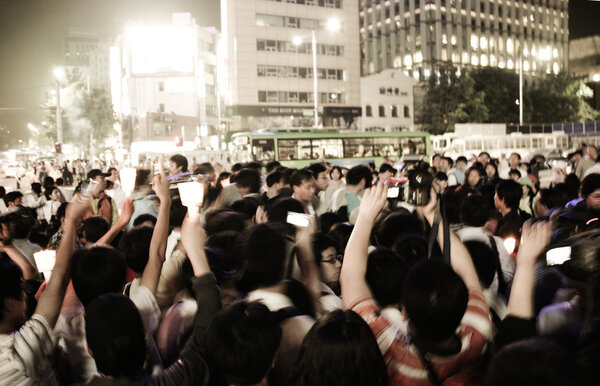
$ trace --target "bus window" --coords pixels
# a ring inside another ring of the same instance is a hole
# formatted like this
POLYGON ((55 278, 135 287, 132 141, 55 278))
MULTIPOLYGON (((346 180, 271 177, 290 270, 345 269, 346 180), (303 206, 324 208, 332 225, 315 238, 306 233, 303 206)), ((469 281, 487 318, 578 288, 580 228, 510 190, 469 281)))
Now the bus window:
POLYGON ((372 155, 379 157, 398 157, 402 155, 402 151, 400 147, 400 138, 374 138, 373 140, 374 154, 372 155))
POLYGON ((314 159, 311 154, 311 147, 309 139, 280 139, 278 141, 279 161, 285 160, 314 159))
POLYGON ((274 139, 262 138, 252 139, 252 149, 253 159, 257 161, 266 161, 273 160, 275 155, 274 150, 274 139))
MULTIPOLYGON (((424 137, 410 137, 408 138, 399 138, 400 142, 401 151, 399 155, 403 155, 412 154, 422 155, 426 154, 426 145, 424 137)), ((389 138, 390 142, 393 140, 389 138)))
POLYGON ((343 150, 342 139, 339 138, 335 139, 312 139, 312 154, 314 159, 322 158, 326 159, 337 158, 343 158, 343 150))
POLYGON ((373 153, 372 138, 344 138, 344 158, 372 157, 373 153))

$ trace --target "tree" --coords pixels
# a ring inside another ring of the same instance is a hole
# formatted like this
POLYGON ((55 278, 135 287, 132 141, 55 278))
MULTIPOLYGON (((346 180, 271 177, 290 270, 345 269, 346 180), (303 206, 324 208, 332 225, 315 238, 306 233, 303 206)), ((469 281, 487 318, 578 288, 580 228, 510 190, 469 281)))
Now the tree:
POLYGON ((569 75, 564 73, 556 75, 551 75, 539 80, 529 88, 525 94, 525 117, 528 122, 540 123, 549 122, 576 122, 595 120, 600 117, 599 113, 591 108, 584 99, 590 91, 583 78, 569 75))
POLYGON ((489 112, 488 119, 482 122, 491 123, 507 123, 518 122, 519 116, 519 107, 515 102, 519 96, 519 81, 518 74, 512 71, 497 68, 485 67, 483 68, 475 69, 470 73, 475 82, 474 89, 485 93, 484 102, 489 112))
POLYGON ((82 110, 79 118, 85 118, 89 121, 91 128, 91 132, 95 140, 102 141, 112 134, 113 134, 113 125, 117 122, 113 108, 108 90, 104 88, 96 87, 84 92, 81 104, 82 110))
POLYGON ((456 68, 449 66, 439 67, 439 74, 434 71, 428 81, 422 109, 422 120, 424 129, 433 134, 438 134, 454 130, 455 123, 482 122, 488 119, 488 110, 484 103, 485 94, 481 91, 475 91, 474 87, 475 81, 468 73, 463 73, 461 77, 457 73, 456 68))

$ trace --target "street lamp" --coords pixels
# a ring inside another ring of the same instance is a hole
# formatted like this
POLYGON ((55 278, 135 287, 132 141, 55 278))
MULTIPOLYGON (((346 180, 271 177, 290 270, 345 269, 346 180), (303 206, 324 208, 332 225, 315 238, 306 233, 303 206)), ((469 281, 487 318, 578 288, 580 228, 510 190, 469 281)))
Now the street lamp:
MULTIPOLYGON (((524 123, 523 113, 524 109, 523 90, 523 50, 519 48, 519 58, 518 56, 519 64, 519 97, 518 101, 519 109, 519 123, 522 127, 524 123)), ((534 55, 534 59, 536 58, 539 60, 545 61, 549 60, 551 56, 550 49, 549 48, 538 51, 538 55, 534 55)))
MULTIPOLYGON (((58 67, 53 70, 53 73, 56 79, 56 115, 57 137, 57 143, 61 145, 63 141, 62 124, 62 118, 60 102, 60 82, 64 77, 64 68, 58 67)), ((59 161, 61 161, 61 154, 58 154, 59 161)))
MULTIPOLYGON (((318 84, 317 61, 317 50, 316 31, 314 27, 311 31, 311 38, 313 70, 313 97, 314 107, 313 105, 314 113, 314 127, 317 128, 318 126, 318 84)), ((331 19, 327 21, 326 26, 327 30, 334 32, 339 31, 341 27, 341 23, 336 19, 331 19)), ((294 36, 291 42, 298 47, 302 42, 302 37, 294 36)))

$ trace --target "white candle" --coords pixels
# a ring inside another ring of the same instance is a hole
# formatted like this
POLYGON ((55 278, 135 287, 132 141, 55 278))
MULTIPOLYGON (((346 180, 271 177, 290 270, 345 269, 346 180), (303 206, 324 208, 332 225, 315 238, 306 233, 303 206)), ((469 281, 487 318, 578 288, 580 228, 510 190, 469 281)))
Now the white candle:
POLYGON ((43 273, 46 281, 49 281, 50 279, 51 272, 55 264, 56 254, 56 250, 44 250, 39 252, 34 253, 34 257, 37 267, 38 271, 43 273))
POLYGON ((124 168, 120 170, 120 176, 122 188, 127 197, 130 197, 135 187, 135 183, 136 177, 137 172, 135 168, 124 168))

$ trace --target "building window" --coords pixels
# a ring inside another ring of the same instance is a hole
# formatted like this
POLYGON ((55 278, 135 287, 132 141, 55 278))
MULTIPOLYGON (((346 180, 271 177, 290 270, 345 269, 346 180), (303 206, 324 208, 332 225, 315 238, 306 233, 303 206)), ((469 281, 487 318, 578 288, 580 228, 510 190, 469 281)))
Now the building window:
POLYGON ((366 113, 365 113, 367 117, 372 117, 372 109, 371 105, 366 105, 365 109, 366 113))
POLYGON ((404 108, 404 116, 405 118, 409 118, 410 116, 410 110, 409 106, 405 105, 404 108))
POLYGON ((381 105, 379 105, 379 117, 384 117, 386 116, 385 111, 385 106, 381 105))
POLYGON ((158 91, 160 92, 164 91, 164 82, 160 81, 158 84, 158 91))
POLYGON ((160 105, 159 103, 159 111, 160 113, 164 113, 165 111, 165 106, 162 102, 160 105))
POLYGON ((385 95, 386 91, 386 88, 384 87, 380 87, 379 90, 380 95, 385 95))
POLYGON ((394 117, 398 117, 398 109, 396 105, 392 105, 391 108, 391 116, 394 117))

